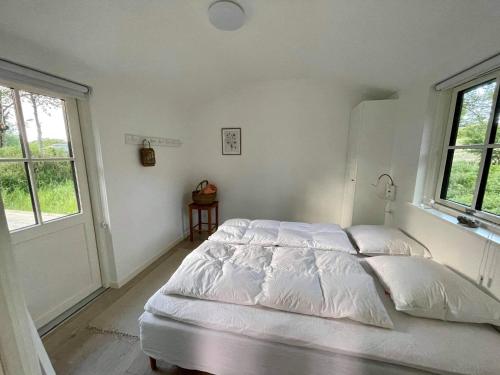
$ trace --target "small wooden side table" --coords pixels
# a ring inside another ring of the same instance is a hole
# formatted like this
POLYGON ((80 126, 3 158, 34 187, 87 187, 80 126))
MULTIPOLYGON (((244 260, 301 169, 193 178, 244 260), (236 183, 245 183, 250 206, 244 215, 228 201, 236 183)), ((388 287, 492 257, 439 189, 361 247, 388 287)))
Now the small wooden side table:
POLYGON ((188 205, 189 209, 190 240, 193 241, 193 236, 195 229, 196 229, 200 235, 202 232, 206 232, 209 234, 213 233, 213 230, 218 228, 218 222, 219 218, 218 209, 218 201, 215 201, 211 204, 203 204, 191 203, 188 205), (195 225, 193 225, 193 210, 197 210, 198 216, 198 223, 195 225), (207 222, 202 222, 202 211, 207 211, 207 222), (215 223, 212 223, 212 209, 215 209, 215 223), (203 223, 207 225, 207 230, 203 230, 202 227, 203 223))

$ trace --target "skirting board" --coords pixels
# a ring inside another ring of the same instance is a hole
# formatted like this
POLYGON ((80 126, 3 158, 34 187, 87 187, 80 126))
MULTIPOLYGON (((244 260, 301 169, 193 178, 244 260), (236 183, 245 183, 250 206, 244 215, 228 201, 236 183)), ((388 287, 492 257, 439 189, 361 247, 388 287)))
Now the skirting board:
POLYGON ((175 240, 170 243, 167 247, 156 254, 138 267, 122 279, 115 281, 109 281, 109 287, 114 288, 120 288, 130 281, 148 267, 164 255, 166 254, 176 246, 187 238, 189 235, 186 231, 182 236, 175 240))

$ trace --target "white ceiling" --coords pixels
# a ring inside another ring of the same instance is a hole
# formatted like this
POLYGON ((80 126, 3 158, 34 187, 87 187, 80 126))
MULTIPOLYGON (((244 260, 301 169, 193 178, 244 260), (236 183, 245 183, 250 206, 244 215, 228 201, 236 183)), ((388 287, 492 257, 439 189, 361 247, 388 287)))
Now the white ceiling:
POLYGON ((122 79, 126 77, 160 83, 186 97, 206 94, 211 91, 240 85, 259 80, 305 78, 338 80, 357 87, 400 90, 424 77, 443 78, 500 51, 500 1, 466 0, 240 0, 250 18, 240 30, 228 32, 218 30, 209 23, 207 12, 211 0, 1 0, 0 5, 0 31, 15 36, 64 56, 68 56, 97 72, 122 79))

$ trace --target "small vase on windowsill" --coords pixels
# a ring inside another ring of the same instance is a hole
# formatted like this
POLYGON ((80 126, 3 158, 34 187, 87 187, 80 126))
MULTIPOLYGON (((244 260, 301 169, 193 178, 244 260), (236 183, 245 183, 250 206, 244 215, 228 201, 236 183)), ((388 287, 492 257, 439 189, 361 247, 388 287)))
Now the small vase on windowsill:
POLYGON ((420 202, 420 207, 424 209, 434 209, 435 207, 435 200, 424 196, 421 203, 420 202))

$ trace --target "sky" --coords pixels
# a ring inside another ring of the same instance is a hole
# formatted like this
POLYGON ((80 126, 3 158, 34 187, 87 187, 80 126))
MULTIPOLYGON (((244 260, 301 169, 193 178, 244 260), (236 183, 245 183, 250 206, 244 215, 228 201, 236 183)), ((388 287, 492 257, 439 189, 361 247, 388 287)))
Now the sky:
MULTIPOLYGON (((41 124, 43 138, 60 139, 64 142, 67 141, 67 137, 64 118, 63 101, 56 99, 53 101, 54 105, 44 105, 38 107, 38 117, 41 124)), ((24 119, 26 126, 27 137, 29 142, 36 141, 37 139, 37 130, 32 103, 27 97, 23 96, 21 91, 21 105, 24 119)), ((7 106, 10 106, 9 115, 7 120, 11 127, 13 122, 15 121, 14 113, 12 109, 13 102, 9 94, 8 96, 2 98, 2 103, 7 106)), ((11 129, 11 132, 18 134, 17 129, 11 129)))
MULTIPOLYGON (((67 139, 65 126, 64 115, 62 104, 62 102, 58 102, 61 104, 57 107, 47 107, 39 108, 38 113, 40 122, 42 126, 42 138, 53 138, 65 140, 67 139)), ((37 130, 33 112, 33 108, 31 104, 28 100, 23 98, 21 101, 22 105, 24 120, 26 125, 27 137, 29 142, 37 140, 37 130)))

